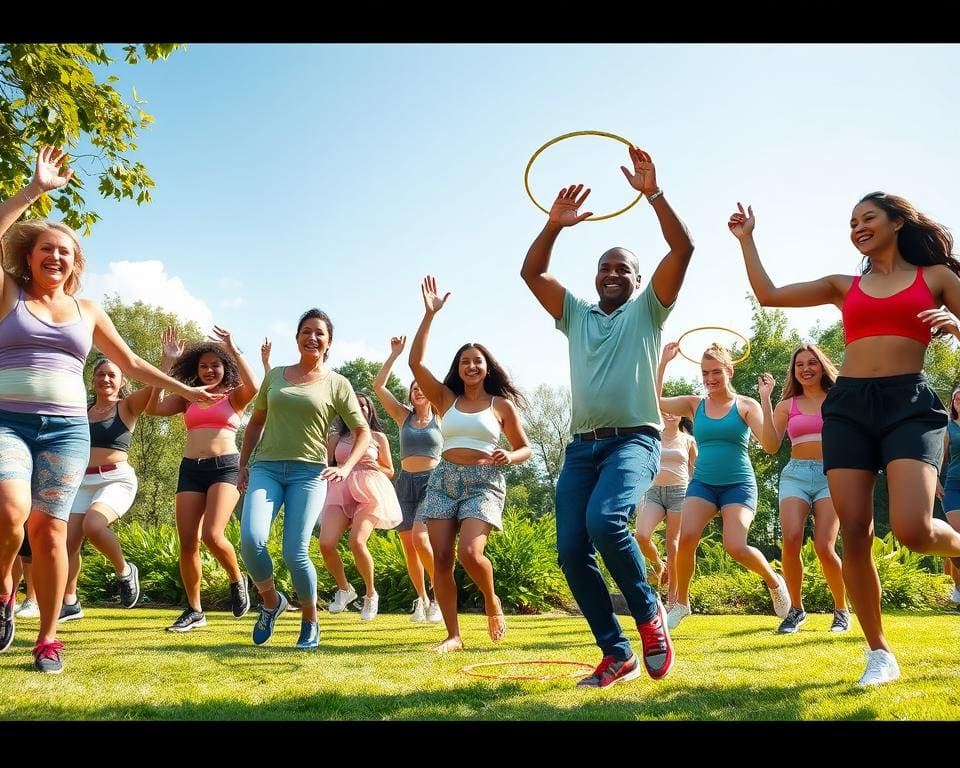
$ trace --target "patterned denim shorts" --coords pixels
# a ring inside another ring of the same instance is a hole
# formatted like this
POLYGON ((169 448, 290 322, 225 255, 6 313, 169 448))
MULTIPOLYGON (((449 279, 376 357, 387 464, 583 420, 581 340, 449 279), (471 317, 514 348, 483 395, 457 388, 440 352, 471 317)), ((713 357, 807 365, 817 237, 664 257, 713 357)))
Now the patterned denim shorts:
POLYGON ((502 516, 505 497, 506 484, 502 470, 495 465, 460 465, 441 459, 440 463, 433 469, 427 486, 426 495, 416 519, 424 522, 430 519, 452 519, 460 521, 466 518, 477 518, 502 531, 502 516))

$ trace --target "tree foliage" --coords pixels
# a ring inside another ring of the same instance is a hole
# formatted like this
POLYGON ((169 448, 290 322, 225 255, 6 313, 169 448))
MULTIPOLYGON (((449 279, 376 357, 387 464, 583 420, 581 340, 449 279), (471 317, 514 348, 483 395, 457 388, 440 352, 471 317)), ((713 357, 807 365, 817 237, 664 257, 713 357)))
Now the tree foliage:
MULTIPOLYGON (((97 81, 114 61, 101 43, 44 44, 1 44, 0 49, 0 198, 12 197, 32 179, 36 148, 46 145, 67 149, 82 148, 73 158, 92 157, 94 164, 79 163, 71 184, 34 202, 29 214, 46 217, 56 207, 67 225, 87 235, 100 216, 90 208, 85 196, 86 182, 95 179, 99 193, 106 198, 135 199, 138 205, 150 201, 150 191, 155 185, 145 166, 131 158, 138 132, 148 127, 154 118, 142 109, 144 102, 133 88, 132 103, 127 103, 114 86, 120 79, 112 73, 97 81)), ((181 44, 145 44, 124 46, 124 60, 130 64, 167 58, 181 44)))

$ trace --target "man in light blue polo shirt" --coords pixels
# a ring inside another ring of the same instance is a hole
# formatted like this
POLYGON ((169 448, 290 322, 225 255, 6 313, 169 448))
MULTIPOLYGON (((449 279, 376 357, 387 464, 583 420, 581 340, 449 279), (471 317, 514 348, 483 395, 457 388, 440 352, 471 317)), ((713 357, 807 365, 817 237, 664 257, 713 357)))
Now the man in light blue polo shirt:
POLYGON ((644 194, 656 214, 669 249, 642 292, 637 258, 624 248, 611 248, 600 257, 595 283, 600 303, 591 305, 568 292, 548 270, 553 245, 563 227, 573 226, 593 214, 578 212, 589 193, 581 184, 562 189, 551 209, 548 222, 529 249, 520 275, 568 339, 571 372, 573 440, 568 444, 556 491, 557 542, 560 566, 604 656, 594 674, 580 681, 581 686, 603 687, 641 675, 640 664, 614 613, 611 597, 596 560, 597 550, 621 591, 640 632, 644 665, 653 679, 663 678, 673 666, 673 648, 662 603, 647 582, 643 556, 628 529, 628 517, 659 471, 661 421, 655 384, 662 326, 678 295, 693 251, 692 239, 657 185, 655 166, 646 151, 630 146, 633 171, 620 167, 632 187, 644 194))

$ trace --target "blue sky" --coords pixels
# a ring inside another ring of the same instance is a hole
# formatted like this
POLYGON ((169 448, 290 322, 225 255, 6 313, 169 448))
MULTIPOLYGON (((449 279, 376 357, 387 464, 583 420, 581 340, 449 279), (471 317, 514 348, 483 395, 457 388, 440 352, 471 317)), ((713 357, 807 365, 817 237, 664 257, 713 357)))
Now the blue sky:
MULTIPOLYGON (((678 303, 664 330, 665 343, 693 326, 718 325, 749 331, 748 286, 738 245, 725 226, 738 200, 752 203, 758 218, 756 240, 771 276, 779 283, 856 270, 860 258, 848 239, 849 212, 861 195, 879 189, 904 195, 946 226, 960 227, 960 198, 955 194, 960 161, 957 45, 278 45, 191 44, 164 62, 114 66, 125 96, 133 86, 157 121, 140 135, 137 156, 158 182, 150 205, 97 201, 102 218, 85 244, 89 264, 85 295, 98 299, 106 289, 228 327, 254 362, 265 334, 274 340, 274 364, 295 362, 294 326, 302 310, 319 305, 335 320, 333 364, 358 356, 383 360, 392 334, 413 335, 423 312, 418 281, 429 272, 453 296, 435 322, 427 362, 440 376, 462 342, 485 343, 523 386, 568 384, 567 343, 518 277, 525 251, 546 220, 524 192, 523 171, 534 150, 553 137, 582 129, 620 134, 651 152, 664 193, 693 234, 697 249, 678 303)), ((652 212, 643 200, 621 217, 564 230, 556 246, 551 270, 575 294, 594 299, 593 279, 598 255, 617 244, 637 253, 645 279, 667 250, 652 212)), ((626 147, 606 139, 572 139, 545 151, 530 172, 533 192, 547 208, 561 185, 580 180, 594 189, 588 208, 598 213, 622 208, 633 196, 618 167, 627 161, 626 147)), ((804 333, 818 320, 834 322, 840 314, 829 308, 788 311, 792 324, 804 333)), ((674 363, 671 375, 696 376, 695 365, 674 363)), ((690 338, 694 354, 714 337, 690 338)), ((403 362, 394 370, 407 382, 410 373, 403 362)))

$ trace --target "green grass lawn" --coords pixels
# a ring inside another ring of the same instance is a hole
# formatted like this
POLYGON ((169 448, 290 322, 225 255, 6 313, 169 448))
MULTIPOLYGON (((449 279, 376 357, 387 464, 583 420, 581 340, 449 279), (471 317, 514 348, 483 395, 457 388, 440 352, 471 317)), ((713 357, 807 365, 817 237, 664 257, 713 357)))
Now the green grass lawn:
MULTIPOLYGON (((540 681, 488 680, 463 675, 462 666, 486 662, 546 659, 598 663, 599 655, 583 618, 566 616, 508 616, 508 637, 497 647, 488 641, 484 616, 462 616, 466 652, 437 656, 429 648, 444 637, 442 626, 411 624, 406 615, 381 615, 371 624, 361 624, 357 613, 321 616, 321 647, 313 651, 294 650, 300 615, 289 612, 279 619, 276 634, 266 646, 254 647, 250 639, 255 613, 238 620, 226 613, 208 613, 208 626, 182 635, 162 631, 179 610, 90 608, 85 619, 63 625, 60 636, 66 645, 62 676, 36 674, 31 665, 37 620, 20 620, 14 645, 0 656, 0 720, 50 719, 167 720, 337 719, 342 720, 841 720, 960 720, 960 658, 960 615, 941 613, 886 615, 884 624, 904 676, 896 683, 865 691, 854 684, 863 670, 865 645, 855 620, 850 634, 828 634, 830 615, 812 615, 796 636, 777 636, 774 616, 691 616, 674 633, 677 661, 668 679, 654 683, 647 676, 603 690, 575 688, 576 676, 540 681)), ((526 676, 539 670, 515 664, 483 672, 526 676)), ((568 673, 572 667, 539 668, 541 674, 568 673)), ((636 630, 627 633, 639 650, 636 630)))

